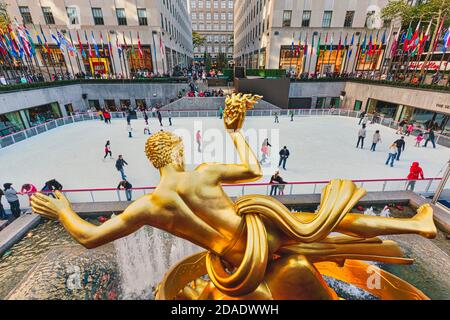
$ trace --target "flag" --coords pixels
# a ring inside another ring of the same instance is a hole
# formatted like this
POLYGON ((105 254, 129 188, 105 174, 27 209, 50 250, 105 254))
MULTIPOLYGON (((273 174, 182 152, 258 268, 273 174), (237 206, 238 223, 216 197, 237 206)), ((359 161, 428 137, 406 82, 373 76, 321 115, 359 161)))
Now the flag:
POLYGON ((354 41, 354 34, 353 32, 352 37, 350 44, 350 49, 348 54, 348 58, 350 58, 352 56, 354 41))
MULTIPOLYGON (((341 38, 342 34, 340 34, 338 45, 337 52, 337 60, 339 57, 341 56, 339 56, 342 49, 342 40, 341 38)), ((347 37, 346 35, 345 42, 347 41, 347 37)))
POLYGON ((35 56, 36 54, 35 45, 30 34, 28 29, 25 26, 25 32, 28 39, 28 41, 30 45, 31 51, 31 57, 35 56))
POLYGON ((312 35, 311 45, 310 52, 311 57, 313 56, 314 44, 314 35, 312 35))
POLYGON ((51 50, 48 44, 47 39, 44 32, 43 33, 42 27, 40 24, 40 30, 44 40, 44 44, 46 49, 46 53, 50 54, 51 52, 51 50))
POLYGON ((88 54, 91 59, 93 56, 92 48, 87 36, 86 29, 85 31, 85 39, 88 46, 88 54))
POLYGON ((100 53, 99 48, 95 40, 94 34, 92 30, 91 32, 91 37, 95 52, 96 53, 96 57, 99 58, 101 56, 100 53))
POLYGON ((36 36, 38 42, 41 47, 42 51, 45 53, 47 53, 47 50, 40 36, 38 31, 37 30, 34 25, 33 26, 36 36))
POLYGON ((409 50, 409 45, 412 38, 412 32, 411 23, 410 23, 406 34, 403 43, 403 51, 405 52, 409 50))
POLYGON ((80 53, 84 59, 85 58, 87 57, 87 56, 82 43, 80 37, 78 30, 75 32, 77 33, 77 37, 79 48, 80 53))
POLYGON ((100 30, 100 38, 103 54, 103 56, 107 56, 106 55, 104 44, 102 33, 100 30))
POLYGON ((400 29, 399 31, 396 36, 396 37, 393 42, 391 50, 391 57, 394 57, 396 54, 398 49, 400 38, 401 40, 401 34, 400 29))
POLYGON ((107 32, 107 38, 108 44, 109 56, 112 57, 113 57, 113 53, 111 40, 109 32, 107 32))
POLYGON ((118 53, 119 59, 121 59, 122 53, 122 45, 119 45, 119 41, 117 33, 116 34, 116 46, 118 53))
POLYGON ((294 32, 292 35, 291 50, 291 56, 295 55, 294 54, 295 47, 294 40, 294 32))
POLYGON ((331 36, 331 39, 329 49, 329 56, 330 58, 333 51, 333 43, 334 31, 331 36))
POLYGON ((130 30, 130 39, 131 53, 132 57, 134 54, 134 49, 133 40, 132 33, 130 30))
POLYGON ((447 52, 447 49, 450 45, 450 27, 449 27, 444 36, 443 51, 442 49, 443 53, 445 53, 447 52))
POLYGON ((54 35, 52 30, 50 29, 51 38, 54 40, 58 48, 62 51, 63 51, 61 47, 61 43, 59 39, 54 35))
POLYGON ((428 41, 431 29, 432 23, 433 20, 430 20, 430 22, 424 35, 419 44, 419 48, 418 53, 421 54, 423 53, 425 47, 425 43, 428 41))
POLYGON ((308 34, 306 34, 305 40, 303 48, 303 53, 305 57, 305 59, 308 53, 308 43, 307 45, 308 39, 308 34))
POLYGON ((437 33, 438 36, 437 36, 433 45, 433 50, 432 50, 433 52, 436 51, 437 46, 439 41, 439 36, 441 33, 444 23, 444 22, 446 19, 446 17, 444 17, 441 22, 439 27, 437 33))
POLYGON ((10 35, 10 40, 9 38, 10 45, 12 49, 16 54, 15 57, 20 59, 23 58, 23 53, 24 53, 23 49, 18 43, 16 39, 18 39, 17 38, 10 24, 8 24, 7 27, 8 31, 10 35))
POLYGON ((367 57, 371 55, 372 55, 373 51, 373 40, 372 36, 373 38, 372 34, 370 34, 369 39, 367 54, 367 57))
POLYGON ((364 54, 366 53, 367 41, 367 35, 365 32, 363 43, 362 41, 361 48, 361 53, 364 54))
POLYGON ((298 46, 296 52, 297 56, 300 56, 301 48, 301 32, 298 40, 298 46))
POLYGON ((321 34, 320 32, 317 46, 317 57, 321 56, 320 55, 320 49, 321 51, 320 46, 321 38, 321 34))
POLYGON ((70 42, 70 53, 73 57, 74 56, 76 52, 76 48, 74 44, 72 36, 70 30, 68 30, 69 34, 70 42))
POLYGON ((137 35, 138 41, 138 45, 139 55, 142 60, 143 57, 143 53, 142 49, 141 44, 139 33, 138 31, 137 35))

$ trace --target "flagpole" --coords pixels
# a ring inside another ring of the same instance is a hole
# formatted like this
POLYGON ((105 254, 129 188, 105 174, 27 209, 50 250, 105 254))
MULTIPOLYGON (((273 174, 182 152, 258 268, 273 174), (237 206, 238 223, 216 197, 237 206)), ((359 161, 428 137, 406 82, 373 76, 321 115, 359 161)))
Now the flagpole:
POLYGON ((133 78, 133 72, 135 75, 136 71, 133 60, 134 48, 133 40, 132 36, 132 32, 130 30, 131 51, 130 52, 129 58, 131 62, 130 78, 133 78), (133 71, 134 69, 134 73, 133 71))
POLYGON ((352 73, 356 72, 357 62, 359 60, 361 52, 361 44, 360 39, 361 41, 361 36, 362 32, 361 32, 358 39, 357 48, 355 55, 355 60, 354 58, 353 65, 351 70, 351 74, 352 73))
POLYGON ((309 77, 309 76, 311 70, 310 69, 312 61, 314 49, 314 39, 315 35, 316 34, 312 33, 311 49, 310 58, 309 56, 308 71, 308 79, 309 77))
POLYGON ((442 30, 442 28, 447 16, 442 17, 442 10, 439 10, 439 14, 436 23, 436 28, 433 33, 432 40, 431 38, 430 46, 421 69, 421 75, 425 75, 422 79, 421 83, 425 82, 426 78, 426 75, 425 66, 428 61, 432 55, 436 47, 439 37, 439 35, 442 30))

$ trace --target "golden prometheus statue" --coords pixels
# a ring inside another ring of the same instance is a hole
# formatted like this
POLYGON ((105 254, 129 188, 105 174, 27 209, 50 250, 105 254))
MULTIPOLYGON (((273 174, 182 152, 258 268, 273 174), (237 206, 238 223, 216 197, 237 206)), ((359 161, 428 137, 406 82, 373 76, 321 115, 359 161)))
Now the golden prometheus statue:
POLYGON ((381 239, 376 236, 400 234, 418 234, 431 239, 436 235, 432 209, 428 204, 419 208, 416 216, 410 219, 397 219, 348 213, 365 194, 365 190, 356 187, 352 181, 333 180, 322 191, 320 207, 317 213, 292 213, 276 199, 263 195, 245 195, 233 202, 222 188, 222 184, 237 184, 256 181, 261 178, 262 173, 258 160, 241 132, 246 113, 262 96, 234 94, 225 100, 224 123, 239 155, 241 164, 202 163, 194 171, 185 171, 182 139, 169 132, 157 132, 148 139, 145 149, 148 158, 161 175, 160 183, 153 193, 144 196, 134 202, 121 214, 98 226, 81 219, 73 210, 68 200, 61 193, 56 192, 56 199, 37 193, 31 199, 33 211, 47 218, 60 221, 73 238, 87 248, 95 248, 126 236, 147 225, 161 229, 192 242, 207 250, 182 260, 168 272, 157 289, 156 299, 340 299, 334 290, 328 286, 323 277, 328 276, 354 285, 382 299, 428 299, 422 292, 395 276, 361 261, 373 261, 398 264, 412 264, 412 260, 403 257, 403 253, 395 242, 381 239), (379 279, 378 285, 370 285, 371 273, 371 269, 379 279))

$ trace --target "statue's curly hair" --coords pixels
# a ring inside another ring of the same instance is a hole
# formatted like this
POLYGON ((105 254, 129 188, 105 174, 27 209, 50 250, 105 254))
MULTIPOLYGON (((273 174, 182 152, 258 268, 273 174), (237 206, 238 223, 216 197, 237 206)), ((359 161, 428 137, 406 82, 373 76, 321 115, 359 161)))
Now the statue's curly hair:
POLYGON ((177 158, 183 155, 182 150, 180 155, 180 150, 183 146, 182 139, 173 133, 164 131, 161 131, 154 134, 147 140, 145 148, 145 152, 147 157, 156 169, 159 169, 177 161, 177 158))

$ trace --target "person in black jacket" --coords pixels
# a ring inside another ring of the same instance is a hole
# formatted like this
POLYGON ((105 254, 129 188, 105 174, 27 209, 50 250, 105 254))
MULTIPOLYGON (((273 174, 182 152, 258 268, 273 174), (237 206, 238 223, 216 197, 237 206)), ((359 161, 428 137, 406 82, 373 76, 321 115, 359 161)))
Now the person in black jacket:
POLYGON ((284 146, 282 150, 279 153, 280 156, 279 167, 283 166, 281 167, 285 170, 286 170, 285 165, 286 167, 286 162, 288 158, 290 155, 290 153, 286 146, 284 146))
POLYGON ((7 218, 7 216, 3 206, 1 202, 1 199, 4 194, 1 188, 0 191, 0 220, 6 220, 7 218))
POLYGON ((366 114, 366 111, 363 111, 360 115, 360 120, 358 125, 362 125, 361 124, 366 114))
POLYGON ((428 132, 428 138, 426 140, 425 145, 424 143, 423 147, 427 147, 428 142, 430 142, 430 140, 433 145, 433 148, 436 148, 435 139, 435 134, 433 129, 429 129, 428 132))
POLYGON ((127 201, 132 201, 132 186, 128 181, 124 180, 120 182, 117 188, 119 190, 125 189, 124 190, 126 195, 127 201))
POLYGON ((405 146, 406 144, 403 136, 402 135, 401 139, 396 140, 394 143, 397 147, 397 156, 396 160, 399 161, 401 153, 405 150, 405 146))
POLYGON ((124 165, 128 165, 128 163, 124 160, 122 155, 119 155, 118 160, 117 160, 115 165, 117 170, 121 173, 122 180, 126 180, 126 176, 124 172, 124 165))
POLYGON ((270 184, 272 184, 270 194, 270 196, 278 194, 277 193, 277 191, 280 184, 286 184, 286 183, 282 178, 279 173, 279 171, 276 171, 274 175, 272 176, 270 180, 270 184))

